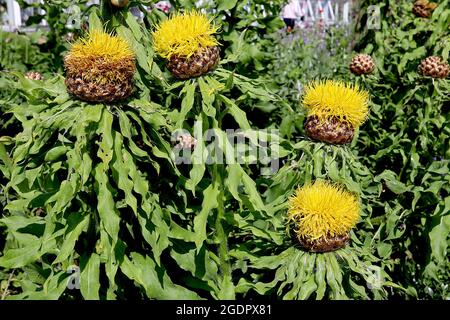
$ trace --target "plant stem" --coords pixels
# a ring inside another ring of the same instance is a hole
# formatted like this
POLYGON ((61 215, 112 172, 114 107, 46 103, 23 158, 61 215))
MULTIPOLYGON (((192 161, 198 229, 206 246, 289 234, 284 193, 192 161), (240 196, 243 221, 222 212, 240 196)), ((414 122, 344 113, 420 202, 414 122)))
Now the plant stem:
MULTIPOLYGON (((229 263, 228 248, 228 237, 223 227, 223 222, 225 214, 224 204, 225 196, 225 165, 222 163, 215 163, 213 170, 213 179, 218 185, 219 190, 220 190, 217 201, 218 202, 217 211, 217 215, 215 223, 216 233, 217 238, 219 242, 219 248, 218 250, 220 262, 220 268, 222 272, 223 278, 224 283, 229 282, 227 283, 232 283, 231 267, 229 263)), ((221 131, 223 114, 221 114, 221 107, 219 103, 216 103, 216 108, 218 116, 218 127, 221 131)), ((232 297, 231 297, 226 294, 226 299, 234 298, 234 293, 232 297)), ((224 162, 227 156, 224 153, 224 162)))
POLYGON ((224 187, 224 164, 214 164, 214 175, 216 178, 216 183, 218 183, 220 192, 218 198, 217 216, 215 224, 216 232, 217 239, 219 240, 219 251, 220 267, 225 281, 228 277, 228 279, 231 283, 231 267, 229 263, 228 248, 228 238, 223 227, 222 221, 223 221, 225 212, 224 209, 224 200, 225 196, 224 187))
MULTIPOLYGON (((218 164, 217 166, 216 164, 217 182, 219 185, 220 191, 218 199, 218 206, 217 211, 216 226, 217 234, 220 240, 220 244, 219 251, 222 261, 223 262, 227 262, 228 258, 227 251, 227 239, 222 223, 223 218, 225 213, 224 206, 224 199, 225 193, 224 195, 223 180, 223 165, 218 164)), ((228 270, 228 263, 227 266, 223 266, 228 270)))
POLYGON ((11 282, 14 275, 15 269, 13 269, 8 278, 6 287, 3 292, 1 296, 1 300, 5 300, 5 299, 7 296, 9 292, 9 287, 11 282))

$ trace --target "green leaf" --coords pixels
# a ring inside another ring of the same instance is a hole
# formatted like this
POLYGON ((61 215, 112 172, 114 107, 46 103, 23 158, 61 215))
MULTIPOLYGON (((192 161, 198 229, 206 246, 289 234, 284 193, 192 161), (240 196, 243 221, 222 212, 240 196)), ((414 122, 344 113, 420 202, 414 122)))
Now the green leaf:
POLYGON ((383 180, 386 182, 386 186, 393 192, 397 194, 401 194, 411 190, 406 185, 399 180, 394 172, 389 170, 384 170, 381 174, 376 177, 375 176, 375 181, 379 182, 377 181, 383 180))
POLYGON ((231 164, 226 167, 227 173, 227 177, 225 181, 225 184, 227 187, 232 196, 242 204, 242 202, 238 189, 241 183, 242 175, 242 168, 237 164, 231 164))
POLYGON ((123 143, 123 139, 121 135, 117 133, 114 133, 114 138, 115 140, 114 145, 115 151, 112 165, 113 177, 119 189, 123 191, 125 195, 125 201, 128 206, 132 209, 135 215, 137 215, 137 200, 132 191, 133 189, 133 181, 129 177, 129 166, 134 165, 133 160, 130 156, 129 161, 125 162, 122 155, 126 154, 124 149, 122 151, 123 143))
POLYGON ((117 241, 119 230, 120 219, 117 211, 113 197, 110 190, 110 186, 108 181, 108 177, 105 172, 106 171, 103 163, 101 163, 96 166, 95 171, 95 177, 97 184, 96 189, 98 202, 97 207, 98 212, 101 220, 101 224, 113 240, 113 244, 117 241))
POLYGON ((195 243, 199 251, 203 243, 207 237, 206 232, 207 220, 208 216, 212 210, 218 207, 218 198, 220 193, 219 189, 221 186, 216 183, 212 183, 204 190, 203 195, 202 210, 194 217, 194 231, 196 234, 196 238, 195 243))
POLYGON ((240 128, 244 130, 248 130, 252 128, 251 127, 247 119, 246 113, 237 106, 233 101, 222 95, 220 95, 220 98, 225 104, 228 108, 228 111, 234 118, 239 125, 240 128))
POLYGON ((62 262, 73 253, 73 251, 75 244, 83 230, 85 229, 88 224, 90 219, 89 214, 84 215, 75 213, 71 213, 67 219, 67 224, 65 229, 64 240, 59 253, 55 260, 54 260, 52 264, 56 264, 62 262))
POLYGON ((187 82, 184 87, 182 91, 185 95, 182 101, 181 105, 181 109, 177 119, 176 122, 175 128, 181 128, 183 127, 183 123, 187 120, 186 117, 192 108, 194 104, 195 92, 195 87, 196 89, 195 83, 189 82, 187 82))
POLYGON ((171 300, 195 300, 199 299, 197 294, 179 285, 174 284, 166 273, 164 269, 159 269, 151 258, 147 256, 145 257, 137 253, 133 252, 130 258, 126 257, 120 267, 123 273, 129 278, 135 281, 139 285, 143 287, 148 298, 154 299, 171 300))
POLYGON ((97 254, 93 253, 87 261, 82 261, 82 266, 84 263, 84 268, 81 269, 80 278, 80 287, 81 293, 86 300, 99 300, 99 296, 100 284, 99 280, 100 278, 100 258, 97 254))
POLYGON ((220 289, 218 293, 218 300, 234 300, 235 298, 235 288, 231 278, 231 276, 224 276, 220 284, 220 289))
POLYGON ((432 255, 435 257, 438 263, 442 263, 447 260, 446 255, 448 244, 448 238, 450 231, 450 215, 442 216, 442 217, 438 215, 433 218, 435 225, 432 229, 429 234, 431 250, 432 255))
POLYGON ((325 273, 326 275, 326 262, 325 258, 323 254, 318 254, 316 258, 316 267, 315 278, 315 282, 317 285, 317 290, 316 299, 319 300, 323 299, 325 294, 326 288, 325 273))
POLYGON ((136 40, 139 41, 142 39, 143 35, 141 29, 141 27, 137 21, 135 16, 130 12, 127 12, 123 15, 125 16, 125 20, 127 24, 130 28, 131 29, 136 40))
POLYGON ((102 138, 100 143, 98 143, 99 147, 97 154, 99 158, 103 161, 104 168, 106 169, 113 156, 113 138, 112 134, 113 116, 104 108, 102 116, 101 121, 97 130, 97 133, 101 135, 102 138))
MULTIPOLYGON (((146 49, 142 43, 137 39, 133 36, 133 32, 129 29, 123 26, 121 26, 116 29, 116 32, 124 38, 128 40, 135 54, 139 66, 143 68, 147 74, 152 74, 151 68, 149 64, 148 54, 146 49)), ((140 34, 140 31, 135 30, 140 34)))
POLYGON ((349 279, 349 282, 350 286, 360 297, 365 299, 369 299, 369 297, 368 297, 364 287, 356 284, 352 279, 349 279))
POLYGON ((4 255, 0 257, 0 266, 7 269, 18 268, 25 266, 30 263, 36 261, 40 256, 39 250, 41 246, 41 241, 36 237, 32 235, 26 234, 20 235, 24 241, 25 246, 21 248, 5 250, 4 255))
POLYGON ((34 224, 45 224, 45 220, 43 218, 34 216, 30 217, 15 215, 13 216, 5 217, 1 219, 0 220, 0 224, 4 224, 9 230, 14 231, 25 228, 25 227, 30 226, 34 224))
POLYGON ((426 54, 426 48, 424 47, 420 47, 410 52, 406 52, 402 57, 401 61, 400 62, 397 66, 397 68, 400 74, 402 74, 404 70, 407 63, 412 60, 416 60, 422 57, 426 54))
POLYGON ((392 245, 388 243, 379 243, 377 247, 377 250, 380 257, 385 258, 389 258, 389 257, 392 252, 392 245))
POLYGON ((342 270, 339 265, 334 254, 335 253, 328 253, 325 257, 327 261, 326 268, 326 276, 327 282, 331 289, 333 294, 332 299, 341 299, 343 290, 342 283, 342 270))
POLYGON ((216 110, 214 107, 213 103, 215 99, 215 88, 211 86, 201 77, 197 79, 200 89, 202 97, 202 108, 204 113, 208 116, 214 119, 215 119, 216 114, 216 110))
POLYGON ((22 297, 18 296, 16 297, 20 299, 39 300, 58 300, 67 288, 67 274, 63 271, 54 274, 53 270, 45 282, 41 291, 33 292, 27 293, 29 292, 23 292, 22 297))
POLYGON ((205 162, 207 151, 204 143, 202 123, 203 123, 203 115, 198 115, 197 118, 194 129, 195 135, 198 139, 197 146, 192 154, 191 161, 192 159, 192 168, 189 174, 189 178, 186 182, 186 189, 191 190, 195 196, 195 188, 202 179, 204 175, 205 171, 205 162))
POLYGON ((54 206, 52 208, 52 213, 55 213, 60 212, 70 204, 75 195, 75 191, 71 185, 71 181, 65 180, 61 183, 61 184, 60 188, 56 194, 55 194, 47 200, 47 203, 55 202, 54 206))
POLYGON ((56 161, 64 155, 65 155, 68 149, 66 146, 58 146, 48 151, 45 156, 44 160, 48 162, 52 162, 56 161))
POLYGON ((264 212, 266 211, 266 208, 256 187, 256 184, 254 180, 241 168, 242 176, 242 182, 249 196, 249 200, 253 205, 255 209, 259 211, 264 212))
POLYGON ((305 300, 309 298, 312 293, 316 290, 318 286, 317 286, 313 275, 311 275, 308 280, 301 285, 299 295, 299 300, 305 300))
POLYGON ((197 253, 194 247, 188 250, 189 247, 183 245, 182 247, 177 247, 171 250, 171 255, 182 269, 191 273, 195 278, 203 280, 196 282, 196 286, 209 291, 212 289, 216 292, 219 292, 220 290, 216 282, 220 279, 217 279, 218 269, 217 263, 211 258, 212 253, 205 249, 204 247, 197 253), (202 282, 206 280, 206 284, 202 282))
POLYGON ((236 0, 218 0, 218 5, 217 10, 221 11, 222 10, 229 10, 235 7, 238 1, 236 0))
POLYGON ((103 30, 103 24, 98 16, 95 11, 92 11, 90 15, 89 16, 89 31, 91 32, 94 30, 103 30))

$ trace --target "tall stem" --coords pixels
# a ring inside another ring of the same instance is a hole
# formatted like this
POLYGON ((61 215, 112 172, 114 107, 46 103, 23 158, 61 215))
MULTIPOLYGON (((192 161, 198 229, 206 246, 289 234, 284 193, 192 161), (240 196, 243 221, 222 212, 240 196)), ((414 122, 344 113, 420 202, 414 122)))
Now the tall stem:
POLYGON ((216 182, 219 184, 219 188, 220 192, 218 198, 218 204, 216 221, 215 225, 216 229, 217 237, 219 241, 219 257, 221 262, 221 266, 224 276, 231 276, 231 271, 230 266, 228 260, 228 238, 223 227, 222 220, 223 222, 225 212, 224 207, 224 199, 225 195, 224 190, 224 168, 222 164, 216 164, 214 170, 217 178, 216 182))
MULTIPOLYGON (((215 163, 213 170, 213 178, 218 185, 220 191, 218 196, 218 200, 217 215, 215 223, 216 233, 217 238, 219 242, 219 250, 218 250, 220 262, 220 267, 223 275, 223 279, 224 283, 232 283, 231 267, 229 263, 228 248, 228 237, 225 231, 223 226, 223 222, 225 215, 225 202, 225 165, 222 163, 215 163)), ((217 104, 216 109, 218 113, 218 128, 222 128, 222 119, 223 115, 220 113, 221 109, 219 104, 217 104)), ((229 299, 235 299, 234 294, 230 297, 227 293, 224 298, 229 299)), ((224 155, 225 160, 227 155, 224 155)))
POLYGON ((222 282, 221 299, 235 299, 234 291, 232 288, 232 273, 231 266, 229 262, 228 247, 228 237, 224 229, 223 224, 225 212, 224 207, 225 192, 224 191, 224 164, 214 164, 214 174, 216 178, 215 182, 219 184, 219 189, 217 213, 215 224, 217 241, 219 241, 218 247, 218 251, 220 263, 220 268, 222 275, 222 282))

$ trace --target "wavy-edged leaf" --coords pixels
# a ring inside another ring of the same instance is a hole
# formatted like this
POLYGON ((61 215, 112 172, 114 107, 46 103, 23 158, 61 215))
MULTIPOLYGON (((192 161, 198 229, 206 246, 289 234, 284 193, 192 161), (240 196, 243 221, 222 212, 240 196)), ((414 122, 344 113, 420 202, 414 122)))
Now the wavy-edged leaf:
POLYGON ((100 280, 100 258, 97 254, 93 253, 90 257, 81 262, 82 267, 80 271, 80 287, 81 293, 86 300, 99 300, 100 280))

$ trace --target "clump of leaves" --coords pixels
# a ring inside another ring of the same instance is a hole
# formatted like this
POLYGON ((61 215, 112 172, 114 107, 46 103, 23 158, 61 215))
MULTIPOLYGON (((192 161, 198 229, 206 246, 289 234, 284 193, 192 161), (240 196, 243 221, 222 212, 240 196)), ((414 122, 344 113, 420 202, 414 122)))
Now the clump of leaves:
POLYGON ((273 216, 268 219, 236 212, 235 218, 242 230, 238 235, 247 241, 236 243, 230 254, 237 259, 235 266, 235 273, 243 275, 237 286, 238 291, 252 297, 255 293, 275 295, 283 299, 324 299, 385 299, 390 296, 392 290, 404 292, 415 297, 416 293, 413 288, 404 288, 392 279, 391 272, 395 262, 390 259, 391 245, 389 240, 402 236, 401 219, 385 207, 380 198, 382 191, 382 185, 366 167, 359 163, 355 154, 346 147, 336 147, 304 140, 292 146, 292 153, 288 161, 273 178, 267 181, 267 190, 264 197, 273 216), (315 179, 329 179, 345 186, 348 190, 361 197, 361 220, 351 232, 351 245, 337 251, 324 253, 309 253, 304 251, 289 226, 287 216, 288 200, 299 186, 307 185, 315 179), (386 214, 391 220, 388 226, 379 219, 386 214), (389 230, 389 237, 384 233, 380 234, 381 229, 389 230))
MULTIPOLYGON (((62 77, 58 76, 42 82, 26 79, 19 74, 17 87, 26 102, 14 106, 11 111, 24 128, 13 140, 13 150, 2 157, 2 172, 7 177, 5 215, 0 221, 7 235, 0 266, 7 272, 16 268, 18 292, 9 298, 48 299, 69 298, 102 299, 124 298, 129 296, 165 299, 170 298, 198 299, 202 297, 235 298, 235 292, 227 246, 229 224, 233 224, 226 210, 243 207, 266 214, 264 204, 246 165, 240 163, 207 165, 204 161, 194 161, 187 173, 174 166, 169 134, 176 129, 210 129, 214 132, 218 144, 213 155, 223 152, 227 161, 236 153, 222 126, 226 120, 235 128, 243 128, 249 140, 255 133, 239 105, 246 108, 255 100, 277 100, 274 96, 263 89, 253 85, 251 80, 220 68, 212 74, 188 81, 171 83, 153 62, 154 55, 149 32, 141 28, 131 13, 123 13, 124 25, 116 28, 117 33, 127 38, 136 54, 138 72, 135 76, 136 86, 141 90, 121 104, 88 104, 75 99, 68 94, 62 77), (166 91, 163 106, 150 100, 150 88, 155 88, 157 100, 166 91), (68 290, 78 274, 80 281, 80 292, 68 290), (235 100, 227 97, 230 93, 239 95, 235 100)), ((200 136, 192 160, 202 158, 206 141, 200 136)), ((100 28, 103 24, 94 12, 90 18, 90 29, 100 28)), ((268 141, 277 138, 266 135, 262 139, 268 141)))

